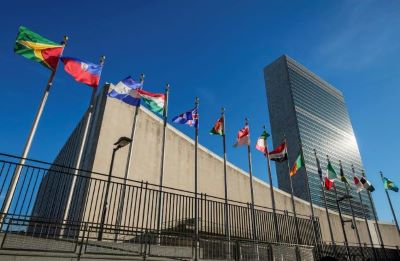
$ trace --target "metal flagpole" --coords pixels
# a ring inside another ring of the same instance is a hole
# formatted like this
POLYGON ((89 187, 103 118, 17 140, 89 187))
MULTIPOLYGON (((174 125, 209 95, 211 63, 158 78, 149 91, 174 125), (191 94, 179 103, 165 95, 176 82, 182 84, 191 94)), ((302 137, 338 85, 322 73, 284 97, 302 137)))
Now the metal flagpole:
POLYGON ((300 244, 301 244, 301 240, 300 235, 298 223, 296 211, 294 197, 294 192, 293 187, 292 178, 290 175, 290 169, 291 171, 289 160, 288 148, 287 143, 287 139, 285 135, 284 134, 284 139, 286 150, 287 160, 287 164, 289 177, 291 193, 291 198, 292 206, 295 222, 295 226, 297 239, 297 243, 300 244))
MULTIPOLYGON (((255 211, 254 194, 253 186, 252 167, 252 159, 251 155, 250 138, 249 141, 247 145, 248 151, 248 160, 249 168, 250 184, 251 200, 251 204, 250 208, 251 208, 252 228, 252 234, 254 242, 258 241, 257 240, 256 223, 255 211)), ((256 248, 256 259, 259 260, 259 248, 257 243, 256 248)), ((245 121, 245 126, 249 126, 248 122, 248 118, 246 116, 245 121)), ((250 137, 250 132, 249 135, 250 137)))
MULTIPOLYGON (((198 259, 199 241, 199 230, 198 201, 198 118, 196 119, 192 119, 197 121, 195 124, 195 207, 195 257, 195 261, 199 260, 198 259)), ((199 99, 197 96, 195 99, 195 105, 197 116, 198 114, 199 99)))
POLYGON ((333 235, 332 227, 330 219, 329 211, 328 210, 326 198, 324 184, 323 186, 322 170, 320 166, 320 162, 317 156, 316 150, 314 148, 314 153, 316 160, 318 171, 319 176, 321 183, 320 181, 321 186, 324 203, 325 210, 327 218, 330 235, 331 241, 335 246, 334 236, 333 235))
MULTIPOLYGON (((1 211, 3 215, 1 223, 8 213, 12 200, 22 168, 25 163, 31 147, 32 143, 34 137, 40 120, 45 106, 49 95, 50 90, 52 86, 53 80, 57 71, 59 60, 58 58, 57 64, 54 70, 53 69, 46 85, 42 98, 38 108, 27 139, 20 161, 16 167, 11 180, 9 187, 5 196, 1 211)), ((69 37, 65 36, 61 43, 63 46, 63 51, 67 43, 69 37)))
MULTIPOLYGON (((271 171, 268 144, 267 139, 266 142, 266 151, 267 151, 265 155, 267 159, 267 163, 268 175, 270 186, 270 191, 272 204, 273 214, 275 229, 276 241, 278 242, 280 241, 278 225, 276 210, 276 204, 274 194, 273 184, 271 171)), ((264 124, 263 129, 265 132, 266 130, 265 125, 264 124)))
POLYGON ((228 254, 227 256, 229 260, 230 258, 231 250, 230 243, 230 225, 229 218, 228 199, 227 178, 227 164, 226 143, 225 122, 225 110, 222 106, 221 110, 222 126, 222 133, 223 149, 224 169, 224 186, 225 206, 225 234, 227 238, 228 242, 228 254))
MULTIPOLYGON (((252 175, 252 165, 251 154, 250 143, 249 141, 247 146, 248 150, 248 162, 249 168, 250 184, 251 200, 251 204, 252 222, 252 232, 254 241, 256 241, 257 240, 256 227, 255 213, 254 202, 253 180, 252 175)), ((245 125, 248 126, 248 118, 245 118, 245 125)))
MULTIPOLYGON (((377 213, 376 215, 375 209, 373 203, 371 194, 369 190, 367 190, 367 192, 372 210, 373 213, 376 226, 376 230, 377 230, 381 246, 385 255, 385 259, 386 257, 386 253, 383 240, 382 237, 380 229, 378 222, 377 213)), ((366 179, 366 176, 364 170, 361 171, 362 176, 366 179)))
MULTIPOLYGON (((75 188, 77 177, 80 167, 83 155, 84 150, 86 147, 86 142, 91 121, 94 108, 97 88, 93 88, 93 89, 89 105, 89 107, 86 113, 85 126, 82 140, 80 145, 79 152, 76 164, 74 173, 73 175, 70 189, 66 203, 66 208, 64 214, 63 221, 64 225, 67 221, 69 214, 71 208, 72 198, 75 192, 74 190, 75 188)), ((105 56, 101 56, 100 61, 100 65, 103 65, 105 61, 105 56)))
MULTIPOLYGON (((346 182, 344 182, 345 184, 346 193, 350 207, 351 212, 352 216, 352 220, 353 224, 355 230, 358 243, 360 248, 362 248, 362 245, 358 229, 355 218, 353 206, 351 200, 352 196, 350 195, 349 188, 347 188, 351 185, 346 182)), ((340 172, 341 172, 340 174, 344 176, 344 174, 341 160, 339 160, 340 172)), ((360 251, 363 258, 364 260, 364 255, 363 251, 360 251)))
POLYGON ((161 163, 160 174, 159 190, 158 201, 158 210, 157 227, 157 231, 160 236, 161 230, 162 214, 162 199, 163 197, 162 192, 164 172, 165 152, 165 144, 166 136, 167 124, 168 110, 168 106, 169 90, 170 86, 167 82, 165 89, 165 100, 163 114, 163 126, 162 147, 161 163))
POLYGON ((312 224, 314 232, 314 236, 317 250, 319 250, 320 247, 319 246, 318 234, 315 219, 314 209, 313 206, 312 199, 310 186, 308 178, 308 174, 306 168, 306 166, 304 160, 302 145, 300 138, 299 137, 300 145, 300 151, 302 159, 304 163, 305 175, 305 181, 307 185, 307 191, 309 196, 310 208, 311 212, 312 224))
MULTIPOLYGON (((117 240, 118 231, 118 227, 120 226, 122 215, 124 202, 126 191, 126 182, 128 175, 130 171, 131 164, 132 150, 135 135, 137 119, 139 111, 140 104, 138 104, 135 109, 135 112, 133 118, 133 123, 132 125, 130 139, 132 140, 129 145, 128 150, 128 154, 125 168, 124 179, 124 185, 122 188, 121 199, 119 203, 118 210, 117 208, 116 231, 115 240, 117 240)), ((143 88, 144 81, 145 75, 142 73, 140 77, 141 83, 143 88)))
MULTIPOLYGON (((385 189, 385 192, 387 196, 388 200, 391 210, 396 226, 397 230, 400 236, 400 232, 398 223, 394 210, 389 194, 387 189, 385 189)), ((380 175, 383 181, 383 173, 384 172, 380 171, 380 175)))
MULTIPOLYGON (((359 192, 357 192, 357 193, 359 197, 361 207, 363 212, 365 223, 366 225, 369 238, 372 249, 373 249, 374 259, 377 260, 377 257, 373 242, 370 229, 368 223, 367 215, 364 207, 361 195, 361 191, 359 192)), ((355 176, 355 171, 353 163, 351 166, 352 170, 353 176, 355 176)))

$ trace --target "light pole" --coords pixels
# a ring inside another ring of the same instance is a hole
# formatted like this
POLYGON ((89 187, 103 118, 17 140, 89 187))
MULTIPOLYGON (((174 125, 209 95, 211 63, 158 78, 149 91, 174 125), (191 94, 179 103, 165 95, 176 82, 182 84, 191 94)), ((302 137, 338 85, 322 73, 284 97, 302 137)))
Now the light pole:
POLYGON ((116 151, 132 142, 132 139, 131 139, 127 137, 120 137, 116 143, 114 143, 114 146, 110 166, 108 177, 106 190, 104 203, 103 204, 103 209, 100 226, 98 238, 99 241, 102 240, 104 225, 107 211, 108 203, 108 197, 111 179, 114 161, 116 151))
MULTIPOLYGON (((339 205, 339 201, 340 202, 346 199, 351 199, 352 197, 351 195, 347 195, 346 193, 346 195, 339 197, 341 198, 336 198, 336 202, 339 214, 341 224, 344 236, 346 250, 348 255, 348 257, 351 261, 350 252, 350 251, 349 247, 346 233, 345 228, 344 226, 345 222, 351 222, 353 221, 351 220, 344 220, 342 216, 341 210, 339 205)), ((354 226, 352 222, 352 230, 353 228, 354 230, 353 226, 354 226)), ((336 190, 336 186, 334 185, 335 186, 335 190, 336 190)))

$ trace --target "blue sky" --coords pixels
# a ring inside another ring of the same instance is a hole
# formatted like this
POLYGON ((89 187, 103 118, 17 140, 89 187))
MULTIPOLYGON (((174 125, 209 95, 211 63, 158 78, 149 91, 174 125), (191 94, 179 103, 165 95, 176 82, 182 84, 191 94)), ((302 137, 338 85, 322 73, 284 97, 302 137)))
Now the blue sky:
MULTIPOLYGON (((269 125, 263 74, 263 67, 283 54, 288 54, 342 91, 346 101, 366 171, 376 188, 374 196, 380 218, 389 222, 392 218, 378 174, 379 169, 395 181, 400 182, 397 171, 400 123, 398 119, 400 91, 398 87, 400 82, 398 61, 400 57, 400 3, 396 1, 287 1, 280 3, 265 1, 222 1, 143 1, 109 2, 69 1, 59 5, 52 1, 41 1, 40 5, 30 1, 6 2, 0 10, 0 66, 2 85, 0 100, 0 110, 3 124, 0 129, 0 151, 17 155, 21 152, 49 74, 45 68, 13 53, 14 40, 19 26, 23 25, 55 41, 60 41, 65 33, 71 38, 63 54, 96 62, 103 53, 107 57, 101 80, 115 83, 130 74, 136 79, 142 72, 146 74, 145 88, 150 91, 162 91, 166 82, 171 84, 169 116, 178 114, 192 107, 195 95, 200 97, 200 143, 217 153, 221 153, 220 139, 207 133, 219 115, 221 106, 226 107, 228 142, 233 144, 238 129, 242 127, 244 117, 249 117, 253 143, 261 132, 263 124, 269 125)), ((36 136, 29 157, 48 161, 52 161, 87 107, 90 98, 91 88, 74 82, 60 67, 36 136)), ((228 160, 247 171, 246 150, 228 147, 228 160)), ((264 157, 253 149, 254 176, 266 180, 266 163, 264 157)), ((397 214, 400 214, 399 194, 391 193, 397 214)), ((190 136, 194 131, 186 126, 175 126, 190 136)))

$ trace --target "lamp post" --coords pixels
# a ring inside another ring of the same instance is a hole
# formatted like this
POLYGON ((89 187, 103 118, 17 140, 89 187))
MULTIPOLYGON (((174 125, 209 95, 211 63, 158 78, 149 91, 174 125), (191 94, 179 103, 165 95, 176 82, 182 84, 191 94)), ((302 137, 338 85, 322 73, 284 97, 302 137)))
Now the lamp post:
POLYGON ((114 143, 114 146, 110 166, 105 195, 105 199, 103 205, 103 209, 100 226, 98 238, 99 241, 102 240, 104 226, 108 205, 108 197, 111 180, 112 173, 115 155, 116 151, 117 151, 121 148, 124 147, 132 142, 132 139, 131 139, 127 137, 120 137, 116 143, 114 143))
MULTIPOLYGON (((352 220, 344 220, 342 216, 341 210, 339 205, 339 201, 340 202, 346 199, 351 199, 352 197, 351 195, 347 195, 346 193, 346 195, 339 197, 341 198, 336 198, 336 202, 339 214, 341 224, 343 232, 345 243, 346 250, 348 255, 349 260, 350 258, 350 251, 349 247, 346 233, 345 228, 344 226, 345 222, 352 222, 352 220)), ((336 190, 336 186, 334 185, 335 190, 336 190)), ((352 229, 354 225, 352 223, 352 229)))

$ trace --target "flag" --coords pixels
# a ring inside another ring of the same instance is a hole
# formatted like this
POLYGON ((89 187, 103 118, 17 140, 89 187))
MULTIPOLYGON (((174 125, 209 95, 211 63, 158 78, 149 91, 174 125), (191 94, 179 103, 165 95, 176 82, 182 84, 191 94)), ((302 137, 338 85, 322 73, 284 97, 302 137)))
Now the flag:
POLYGON ((26 58, 36 61, 40 63, 46 67, 54 71, 58 64, 59 59, 63 51, 64 46, 49 40, 36 33, 31 31, 25 27, 21 26, 20 25, 14 48, 14 52, 21 55, 26 58))
POLYGON ((358 193, 361 192, 364 188, 361 182, 360 183, 360 179, 356 176, 353 177, 354 181, 355 186, 356 184, 357 190, 356 192, 358 193))
POLYGON ((399 189, 396 184, 392 181, 385 177, 382 178, 382 179, 384 186, 385 189, 387 190, 391 190, 397 192, 399 191, 399 189))
POLYGON ((266 155, 267 155, 268 151, 267 150, 267 139, 270 135, 264 130, 260 137, 258 139, 256 145, 256 149, 262 152, 266 155))
POLYGON ((327 172, 326 176, 325 177, 325 187, 328 191, 329 190, 333 187, 334 181, 337 177, 336 171, 334 170, 333 166, 332 166, 330 161, 328 161, 327 172))
POLYGON ((220 117, 214 125, 212 129, 210 130, 210 134, 220 135, 224 135, 224 131, 223 127, 224 123, 224 118, 222 117, 220 117))
POLYGON ((341 164, 340 166, 340 180, 345 183, 349 184, 347 179, 345 175, 344 176, 344 172, 341 164))
POLYGON ((112 89, 107 95, 112 98, 118 99, 130 105, 135 106, 139 106, 140 104, 140 96, 134 90, 142 88, 143 84, 140 82, 138 82, 131 78, 131 76, 128 76, 128 77, 119 82, 117 85, 111 85, 112 89))
POLYGON ((375 189, 371 183, 363 177, 361 177, 360 181, 365 189, 371 192, 373 192, 375 189))
POLYGON ((136 92, 142 97, 144 101, 149 107, 153 112, 163 115, 165 103, 165 94, 152 93, 145 91, 141 89, 136 89, 136 92))
POLYGON ((246 123, 245 127, 239 130, 237 138, 237 142, 234 145, 234 147, 237 147, 243 145, 249 145, 250 143, 250 137, 249 128, 247 124, 246 123))
POLYGON ((173 118, 172 121, 172 122, 181 124, 185 124, 193 127, 193 126, 197 128, 198 126, 198 111, 197 107, 194 108, 173 118))
POLYGON ((83 83, 94 88, 98 87, 99 82, 102 69, 102 65, 95 64, 78 59, 74 58, 66 57, 61 57, 61 61, 64 63, 64 67, 65 71, 71 75, 76 81, 83 83))
POLYGON ((268 153, 270 160, 276 161, 278 162, 282 162, 286 160, 287 160, 287 148, 285 140, 284 142, 279 145, 276 149, 268 153))
POLYGON ((320 165, 320 162, 317 156, 316 157, 316 152, 315 154, 317 165, 317 169, 321 183, 323 182, 322 171, 322 169, 320 165))
POLYGON ((291 177, 295 175, 300 168, 304 166, 304 161, 301 153, 300 153, 297 158, 294 164, 294 165, 290 171, 290 175, 291 177))

